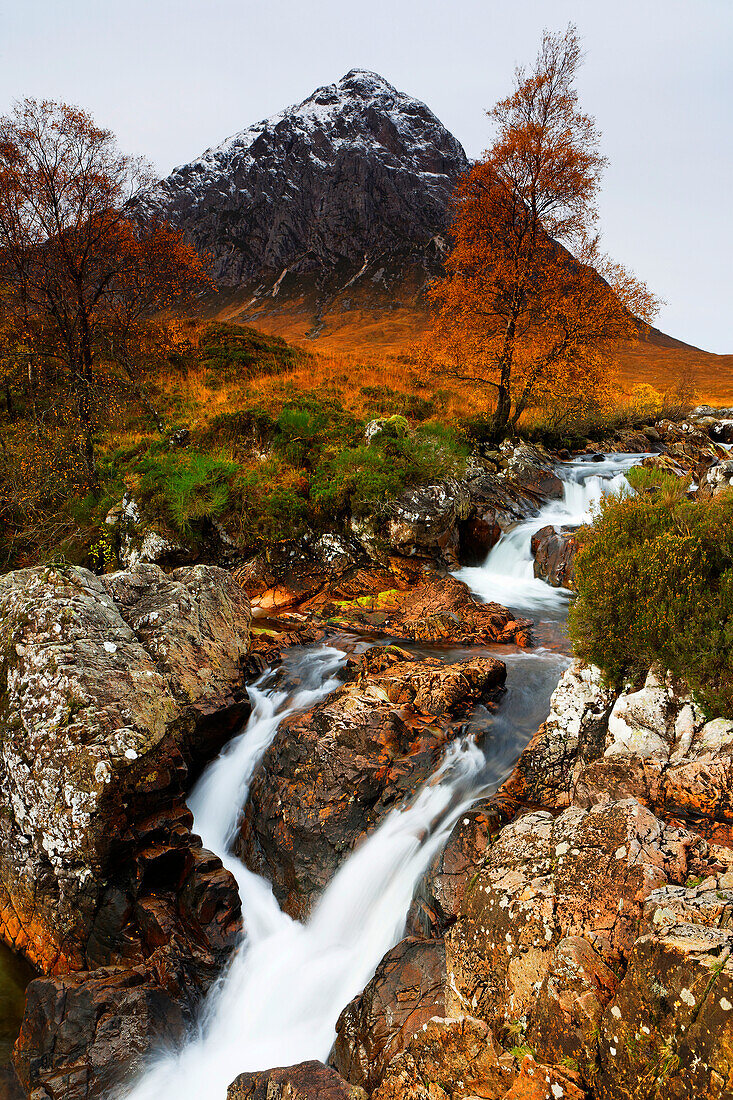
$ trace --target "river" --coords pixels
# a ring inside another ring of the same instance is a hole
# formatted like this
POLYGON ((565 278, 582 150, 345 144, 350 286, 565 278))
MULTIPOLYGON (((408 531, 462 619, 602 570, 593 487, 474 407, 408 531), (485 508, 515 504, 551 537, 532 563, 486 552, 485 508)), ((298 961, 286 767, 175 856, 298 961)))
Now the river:
MULTIPOLYGON (((254 709, 247 727, 206 770, 190 797, 195 829, 235 875, 241 893, 246 934, 230 964, 206 999, 196 1028, 179 1049, 160 1051, 141 1078, 119 1095, 132 1100, 225 1100, 227 1086, 239 1073, 328 1057, 339 1012, 366 984, 385 952, 400 939, 416 884, 460 817, 476 800, 494 791, 510 773, 519 753, 548 712, 549 697, 570 658, 565 623, 570 594, 534 578, 530 544, 532 534, 546 524, 571 525, 590 520, 593 507, 605 493, 630 491, 623 473, 642 456, 613 455, 601 462, 575 461, 558 468, 564 487, 563 499, 546 504, 538 515, 505 533, 480 567, 461 569, 457 574, 481 599, 498 601, 535 620, 538 646, 528 651, 499 645, 490 650, 507 664, 507 693, 495 713, 478 708, 462 737, 451 746, 438 770, 409 803, 393 811, 339 869, 305 924, 282 914, 267 882, 246 869, 229 851, 253 772, 285 716, 312 706, 336 687, 344 653, 333 647, 316 647, 289 654, 277 679, 271 672, 251 691, 254 709)), ((459 660, 467 651, 442 650, 445 661, 459 660)))

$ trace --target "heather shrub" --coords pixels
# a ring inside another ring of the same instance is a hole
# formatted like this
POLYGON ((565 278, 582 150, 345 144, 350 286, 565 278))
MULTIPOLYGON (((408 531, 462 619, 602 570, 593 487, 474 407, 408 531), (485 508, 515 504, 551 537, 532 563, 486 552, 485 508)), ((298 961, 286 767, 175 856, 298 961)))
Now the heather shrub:
POLYGON ((616 687, 628 680, 638 682, 654 662, 686 681, 707 713, 733 716, 733 497, 727 496, 704 502, 686 499, 685 482, 675 484, 668 479, 658 479, 655 491, 647 490, 627 499, 609 498, 603 502, 593 524, 579 533, 580 549, 576 566, 577 599, 570 615, 570 629, 576 655, 599 666, 616 687))

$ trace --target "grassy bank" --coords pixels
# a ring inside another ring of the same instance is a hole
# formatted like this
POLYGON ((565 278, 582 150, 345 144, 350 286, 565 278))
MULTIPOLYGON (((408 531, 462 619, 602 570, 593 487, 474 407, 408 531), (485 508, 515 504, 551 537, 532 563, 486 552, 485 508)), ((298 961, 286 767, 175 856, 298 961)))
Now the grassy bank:
MULTIPOLYGON (((182 540, 195 543, 212 519, 218 521, 248 551, 306 529, 343 531, 351 517, 374 514, 405 488, 461 473, 471 449, 482 445, 486 436, 485 396, 472 386, 458 383, 443 388, 440 378, 426 376, 412 356, 370 363, 357 358, 311 352, 289 346, 282 339, 225 323, 180 321, 164 363, 141 360, 135 383, 111 370, 101 373, 96 393, 98 485, 90 485, 81 461, 73 405, 65 394, 30 386, 32 364, 0 414, 3 461, 0 473, 0 566, 4 569, 60 556, 75 562, 98 565, 105 515, 130 489, 152 518, 182 540), (367 443, 364 427, 375 417, 387 421, 383 430, 367 443)), ((532 410, 520 427, 521 435, 554 447, 584 447, 622 429, 650 422, 663 411, 660 396, 647 387, 623 404, 569 412, 550 407, 532 410)))

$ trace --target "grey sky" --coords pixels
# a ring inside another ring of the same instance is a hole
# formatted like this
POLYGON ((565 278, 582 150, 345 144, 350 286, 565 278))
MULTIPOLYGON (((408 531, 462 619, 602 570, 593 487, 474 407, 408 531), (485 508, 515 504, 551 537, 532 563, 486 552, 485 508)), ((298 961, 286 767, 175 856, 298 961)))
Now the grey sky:
POLYGON ((124 150, 147 155, 162 175, 237 130, 308 96, 317 86, 337 80, 353 66, 377 71, 399 88, 425 101, 475 156, 490 142, 490 128, 483 111, 510 89, 513 65, 533 59, 543 26, 558 30, 573 19, 584 38, 588 56, 580 82, 581 104, 597 117, 609 162, 601 210, 606 249, 632 268, 668 303, 656 323, 671 334, 714 352, 733 352, 733 218, 730 205, 733 170, 733 0, 448 0, 230 0, 0 0, 0 113, 23 95, 61 99, 81 105, 116 133, 124 150))

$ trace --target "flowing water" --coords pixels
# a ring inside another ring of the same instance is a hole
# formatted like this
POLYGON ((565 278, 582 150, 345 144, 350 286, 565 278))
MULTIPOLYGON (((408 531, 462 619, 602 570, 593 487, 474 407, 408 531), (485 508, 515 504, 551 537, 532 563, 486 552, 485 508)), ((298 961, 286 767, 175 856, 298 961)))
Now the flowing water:
MULTIPOLYGON (((236 877, 241 894, 246 935, 229 966, 207 998, 196 1030, 178 1050, 161 1051, 140 1080, 123 1094, 130 1100, 224 1100, 227 1086, 238 1073, 328 1057, 339 1012, 366 984, 384 953, 400 939, 415 886, 462 813, 479 798, 496 789, 547 712, 550 695, 568 661, 564 624, 569 593, 552 589, 532 575, 531 534, 547 524, 572 525, 586 521, 603 493, 629 491, 622 472, 638 461, 638 456, 608 456, 603 463, 577 462, 561 467, 564 497, 503 536, 482 566, 457 573, 481 598, 497 600, 535 619, 541 643, 534 651, 497 647, 492 651, 507 663, 507 692, 497 711, 478 709, 461 737, 451 746, 436 773, 407 805, 394 810, 338 870, 306 924, 282 914, 267 882, 246 869, 230 850, 253 772, 285 716, 313 705, 336 687, 344 653, 329 647, 305 650, 288 658, 276 680, 271 673, 252 689, 253 713, 246 728, 205 771, 190 798, 196 830, 236 877)), ((447 661, 457 660, 465 653, 454 649, 443 654, 447 661)))

